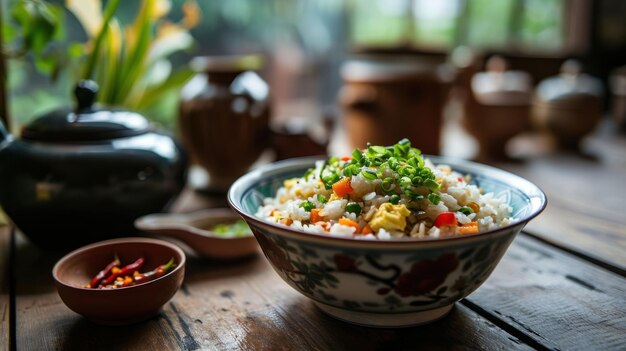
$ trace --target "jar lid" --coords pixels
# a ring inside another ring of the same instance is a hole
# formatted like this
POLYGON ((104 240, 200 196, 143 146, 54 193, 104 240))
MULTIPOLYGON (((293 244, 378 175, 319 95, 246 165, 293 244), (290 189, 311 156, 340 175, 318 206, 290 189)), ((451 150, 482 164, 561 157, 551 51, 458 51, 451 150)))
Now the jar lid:
POLYGON ((413 79, 417 77, 429 78, 439 81, 448 81, 452 79, 450 70, 447 66, 429 58, 385 55, 368 55, 357 57, 348 60, 342 64, 340 73, 342 78, 346 81, 351 82, 381 82, 396 81, 406 79, 413 79))
POLYGON ((598 78, 582 73, 582 66, 577 60, 567 60, 561 67, 561 73, 557 76, 548 78, 539 83, 537 87, 537 95, 540 99, 548 102, 552 101, 577 99, 581 95, 589 95, 599 97, 603 97, 603 87, 601 82, 598 78))
POLYGON ((472 77, 471 84, 472 92, 477 100, 482 104, 487 105, 509 106, 524 105, 530 104, 532 93, 532 80, 529 74, 523 71, 509 70, 507 61, 503 58, 499 56, 493 56, 486 62, 486 72, 481 72, 476 74, 472 77))
POLYGON ((72 110, 67 108, 54 111, 36 119, 24 128, 22 132, 22 139, 33 141, 54 142, 90 142, 134 136, 146 133, 151 130, 149 121, 140 114, 119 109, 105 109, 97 107, 95 103, 98 87, 94 81, 79 81, 74 91, 77 103, 76 108, 72 110))
POLYGON ((190 62, 190 67, 197 72, 204 72, 208 71, 217 72, 248 71, 257 71, 263 68, 264 62, 263 56, 259 54, 249 54, 245 55, 227 55, 205 56, 194 57, 190 62))

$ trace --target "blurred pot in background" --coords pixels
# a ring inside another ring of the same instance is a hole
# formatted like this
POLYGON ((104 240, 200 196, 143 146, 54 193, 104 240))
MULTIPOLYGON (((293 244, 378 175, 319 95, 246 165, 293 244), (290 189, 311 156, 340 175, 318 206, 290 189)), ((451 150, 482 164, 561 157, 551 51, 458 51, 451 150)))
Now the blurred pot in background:
POLYGON ((241 56, 223 56, 199 57, 192 60, 191 66, 198 74, 182 88, 179 112, 179 125, 183 141, 190 152, 193 160, 206 169, 209 173, 209 190, 226 191, 233 181, 247 171, 269 145, 270 90, 268 85, 256 72, 263 66, 263 58, 257 55, 243 55, 241 56))
POLYGON ((350 146, 364 148, 368 142, 378 145, 390 145, 405 137, 410 139, 414 145, 427 154, 439 154, 441 136, 443 107, 446 100, 452 72, 448 71, 439 63, 418 57, 393 57, 381 55, 349 60, 342 65, 341 73, 344 83, 338 100, 343 113, 344 126, 350 146))
POLYGON ((514 136, 528 129, 531 125, 530 116, 530 108, 532 92, 532 84, 530 75, 521 71, 508 70, 506 60, 499 56, 492 56, 486 63, 486 72, 478 72, 472 77, 469 90, 465 101, 462 123, 465 129, 476 138, 479 145, 479 154, 476 158, 481 161, 506 160, 508 157, 506 153, 506 143, 514 136))
POLYGON ((581 139, 592 132, 601 119, 602 115, 603 88, 600 80, 587 74, 582 73, 582 68, 579 62, 574 60, 569 60, 562 64, 560 75, 545 79, 537 87, 532 109, 533 120, 537 127, 553 135, 561 147, 569 149, 578 149, 581 139))
POLYGON ((275 159, 280 160, 298 157, 323 155, 327 155, 329 142, 334 128, 334 121, 332 115, 327 114, 319 118, 311 118, 294 116, 287 119, 282 123, 272 125, 271 132, 271 147, 275 154, 275 159))

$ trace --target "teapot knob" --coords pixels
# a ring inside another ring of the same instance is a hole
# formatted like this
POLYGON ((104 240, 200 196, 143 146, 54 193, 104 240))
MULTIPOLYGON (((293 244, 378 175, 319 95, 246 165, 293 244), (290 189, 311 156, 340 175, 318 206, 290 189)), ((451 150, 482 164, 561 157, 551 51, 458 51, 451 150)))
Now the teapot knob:
POLYGON ((90 110, 94 103, 95 103, 99 87, 95 81, 91 80, 80 80, 74 89, 74 93, 77 101, 77 111, 90 110))

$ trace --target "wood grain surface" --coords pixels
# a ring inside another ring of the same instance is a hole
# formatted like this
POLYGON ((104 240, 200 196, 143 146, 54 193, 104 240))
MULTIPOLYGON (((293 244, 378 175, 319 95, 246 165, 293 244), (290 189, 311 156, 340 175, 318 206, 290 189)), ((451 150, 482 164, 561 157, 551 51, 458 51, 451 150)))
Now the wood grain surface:
POLYGON ((219 262, 190 257, 184 286, 163 309, 161 314, 146 322, 123 328, 98 326, 82 318, 65 307, 55 292, 50 271, 58 256, 38 250, 20 240, 16 265, 29 275, 17 275, 17 350, 89 349, 130 349, 195 350, 200 349, 233 350, 241 349, 258 350, 302 349, 323 350, 356 348, 365 350, 410 348, 413 344, 430 349, 617 349, 623 348, 626 328, 626 282, 624 278, 542 244, 531 238, 519 235, 489 280, 466 300, 458 303, 450 315, 435 323, 421 327, 392 330, 359 327, 338 321, 323 314, 310 301, 282 282, 261 255, 236 262, 219 262))
POLYGON ((501 263, 483 286, 467 298, 469 308, 476 306, 475 310, 486 316, 496 318, 507 325, 507 330, 515 335, 524 334, 523 340, 532 340, 548 349, 573 350, 623 350, 626 345, 626 278, 592 265, 576 257, 551 248, 532 238, 520 234, 509 249, 501 263))
POLYGON ((626 203, 626 167, 569 154, 553 154, 520 164, 500 165, 505 168, 535 183, 547 194, 548 205, 544 213, 528 224, 526 231, 559 246, 578 252, 615 267, 622 272, 626 272, 626 216, 624 210, 626 203))
POLYGON ((85 350, 89 349, 142 350, 240 350, 282 350, 295 349, 325 350, 358 348, 365 350, 393 348, 410 348, 415 345, 437 350, 463 349, 500 350, 530 349, 528 345, 501 329, 492 322, 461 304, 457 305, 447 317, 435 323, 422 327, 402 329, 376 329, 354 326, 334 319, 323 314, 306 298, 298 293, 281 280, 261 255, 235 262, 219 262, 189 257, 185 282, 182 288, 157 316, 146 322, 127 327, 109 327, 93 324, 70 310, 64 305, 56 293, 50 273, 53 264, 60 257, 33 247, 20 238, 18 244, 17 265, 21 271, 31 273, 17 276, 17 350, 85 350))

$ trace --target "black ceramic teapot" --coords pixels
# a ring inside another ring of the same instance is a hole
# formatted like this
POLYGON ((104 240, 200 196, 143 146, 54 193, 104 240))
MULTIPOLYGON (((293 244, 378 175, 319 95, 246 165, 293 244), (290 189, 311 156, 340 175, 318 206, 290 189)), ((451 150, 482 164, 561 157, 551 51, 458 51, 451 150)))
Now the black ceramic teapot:
POLYGON ((134 112, 98 108, 95 104, 97 85, 91 81, 81 81, 75 89, 77 108, 54 111, 35 120, 24 128, 20 139, 14 139, 0 122, 0 204, 13 223, 34 243, 45 248, 65 250, 106 238, 133 235, 133 220, 145 214, 162 211, 180 192, 185 183, 187 164, 186 156, 178 143, 171 137, 155 131, 144 117, 134 112))

